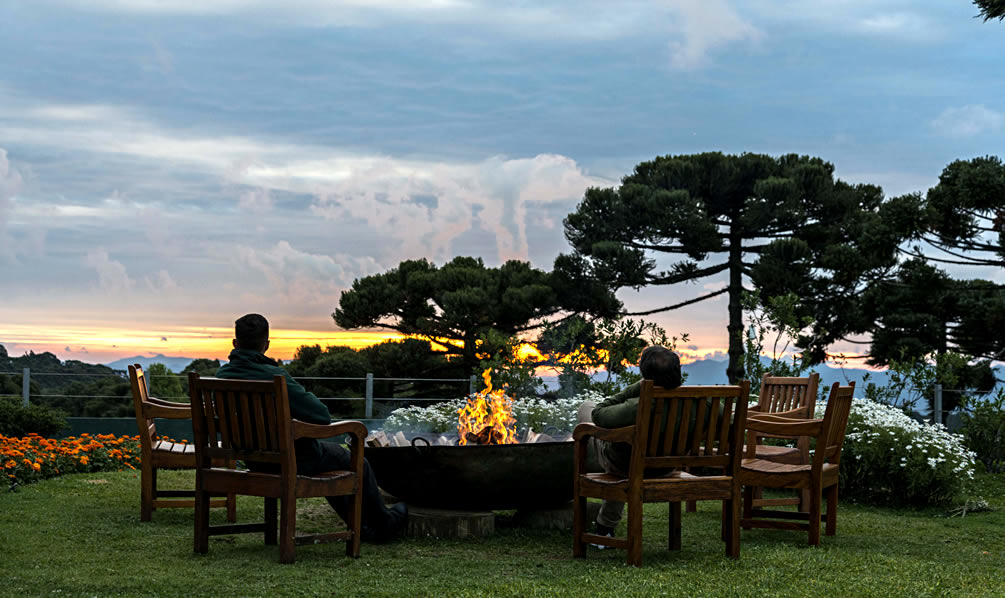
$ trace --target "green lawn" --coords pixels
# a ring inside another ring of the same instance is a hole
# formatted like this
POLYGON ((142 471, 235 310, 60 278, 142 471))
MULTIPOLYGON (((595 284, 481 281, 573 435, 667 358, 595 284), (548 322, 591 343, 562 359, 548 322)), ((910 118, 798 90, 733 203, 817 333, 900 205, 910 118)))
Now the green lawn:
MULTIPOLYGON (((65 476, 0 494, 0 595, 127 596, 245 596, 296 595, 397 596, 883 596, 1005 596, 1005 475, 980 477, 977 490, 998 510, 945 519, 932 511, 912 512, 842 504, 837 537, 824 537, 821 548, 808 548, 803 533, 758 530, 743 532, 741 561, 727 559, 718 532, 718 503, 702 503, 698 514, 685 514, 682 552, 665 552, 667 513, 663 505, 646 505, 644 568, 627 568, 622 550, 591 551, 585 561, 571 558, 571 532, 501 529, 492 538, 475 541, 404 539, 388 545, 365 545, 358 561, 345 558, 342 544, 299 547, 295 565, 279 565, 277 547, 265 547, 259 535, 211 538, 209 555, 192 553, 192 513, 184 508, 156 511, 153 523, 139 523, 139 479, 133 472, 65 476)), ((304 531, 334 525, 338 520, 323 501, 301 501, 300 518, 304 531)), ((261 500, 241 497, 238 508, 239 521, 248 521, 261 516, 261 500)), ((162 486, 190 484, 192 472, 161 472, 162 486)), ((222 512, 215 510, 214 517, 222 522, 222 512)))

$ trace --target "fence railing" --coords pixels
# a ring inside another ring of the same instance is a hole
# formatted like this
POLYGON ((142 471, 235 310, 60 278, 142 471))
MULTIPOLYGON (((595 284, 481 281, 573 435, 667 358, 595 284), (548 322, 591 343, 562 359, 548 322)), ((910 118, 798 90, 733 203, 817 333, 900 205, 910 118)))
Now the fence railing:
MULTIPOLYGON (((365 383, 364 397, 318 397, 323 403, 346 401, 365 401, 364 411, 366 420, 373 419, 374 401, 389 402, 441 402, 457 397, 374 397, 374 382, 393 382, 464 383, 468 385, 467 394, 473 394, 476 389, 476 376, 473 375, 467 378, 414 378, 376 377, 371 373, 367 373, 365 377, 294 377, 298 381, 356 381, 365 383)), ((121 398, 117 395, 100 395, 30 394, 31 376, 56 376, 126 378, 126 374, 98 374, 80 373, 32 372, 30 368, 24 368, 20 373, 22 377, 22 402, 25 407, 30 405, 31 398, 121 398)), ((152 378, 176 378, 184 381, 188 377, 177 375, 148 375, 143 376, 149 393, 152 378)), ((188 397, 180 394, 179 396, 161 396, 162 399, 184 399, 188 397)), ((12 372, 0 371, 0 375, 19 375, 16 371, 12 372)))

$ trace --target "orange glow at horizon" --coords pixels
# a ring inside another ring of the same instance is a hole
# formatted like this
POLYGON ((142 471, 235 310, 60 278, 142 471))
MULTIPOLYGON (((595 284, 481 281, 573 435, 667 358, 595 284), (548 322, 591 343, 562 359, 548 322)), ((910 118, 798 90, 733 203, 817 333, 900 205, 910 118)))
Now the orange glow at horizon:
MULTIPOLYGON (((49 351, 64 359, 74 359, 93 362, 107 362, 140 354, 159 354, 197 358, 226 359, 232 349, 233 327, 162 326, 156 330, 128 329, 99 325, 55 326, 42 330, 37 326, 7 325, 0 336, 0 343, 6 346, 11 356, 17 356, 30 349, 37 353, 49 351)), ((303 345, 341 345, 358 349, 389 340, 397 340, 405 337, 399 333, 384 331, 346 331, 290 329, 270 329, 270 347, 268 353, 271 357, 285 360, 292 359, 296 349, 303 345)))

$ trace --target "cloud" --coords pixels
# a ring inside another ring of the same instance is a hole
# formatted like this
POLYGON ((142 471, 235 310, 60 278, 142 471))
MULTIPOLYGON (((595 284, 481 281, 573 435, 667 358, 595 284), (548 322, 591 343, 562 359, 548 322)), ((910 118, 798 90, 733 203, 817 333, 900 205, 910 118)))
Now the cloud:
POLYGON ((23 182, 23 178, 19 171, 13 168, 8 159, 6 150, 0 147, 0 257, 14 257, 14 244, 7 231, 11 216, 15 206, 14 197, 20 192, 23 182))
POLYGON ((127 273, 126 268, 121 262, 110 259, 106 249, 99 248, 89 251, 84 260, 84 264, 94 269, 98 275, 100 288, 107 291, 118 294, 124 293, 130 290, 134 283, 127 273))
POLYGON ((166 270, 160 269, 154 277, 144 277, 144 281, 147 288, 151 291, 161 293, 169 292, 178 289, 178 285, 166 270))
MULTIPOLYGON (((340 253, 333 256, 302 251, 295 248, 287 241, 283 240, 264 250, 248 246, 239 246, 233 254, 232 260, 235 265, 259 274, 262 280, 257 286, 260 292, 257 297, 251 296, 248 300, 260 300, 271 297, 279 297, 284 304, 312 309, 330 305, 337 298, 339 291, 349 287, 355 278, 381 272, 385 269, 370 256, 357 257, 340 253)), ((255 281, 246 277, 246 288, 256 288, 255 281)))
POLYGON ((972 137, 984 133, 998 131, 1005 122, 1005 117, 1002 113, 988 108, 981 104, 971 104, 956 108, 951 107, 944 110, 938 117, 931 121, 931 125, 935 131, 944 136, 958 138, 972 137))
POLYGON ((270 193, 268 189, 253 189, 245 192, 239 197, 238 206, 240 210, 257 214, 263 214, 268 212, 272 209, 273 203, 270 193))
MULTIPOLYGON (((498 260, 528 259, 529 248, 527 236, 528 210, 535 204, 577 200, 588 186, 610 184, 605 180, 587 175, 572 159, 561 155, 542 154, 529 158, 511 159, 496 157, 472 164, 458 164, 406 161, 383 157, 365 161, 333 163, 328 170, 331 180, 317 196, 313 209, 315 214, 332 221, 363 221, 381 236, 391 237, 399 244, 393 258, 422 255, 445 261, 453 254, 453 242, 477 224, 494 235, 498 260)), ((285 172, 297 172, 297 165, 291 165, 285 172)))
POLYGON ((741 18, 729 5, 725 0, 677 0, 673 4, 683 21, 679 33, 681 38, 670 42, 671 57, 669 62, 674 69, 691 70, 704 66, 708 61, 708 54, 713 50, 736 42, 745 41, 757 42, 763 38, 764 34, 750 23, 741 18))

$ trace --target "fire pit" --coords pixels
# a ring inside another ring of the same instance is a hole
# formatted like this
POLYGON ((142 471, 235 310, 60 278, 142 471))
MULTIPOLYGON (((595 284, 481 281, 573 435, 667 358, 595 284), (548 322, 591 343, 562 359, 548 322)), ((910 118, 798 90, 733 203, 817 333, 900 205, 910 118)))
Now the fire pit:
POLYGON ((512 402, 501 389, 493 391, 488 370, 483 375, 487 389, 471 397, 459 412, 458 434, 405 434, 383 435, 382 431, 370 437, 365 453, 380 486, 387 492, 412 505, 448 509, 469 510, 544 509, 562 506, 572 500, 573 464, 573 443, 568 431, 545 435, 528 430, 517 432, 510 408, 512 402))
POLYGON ((379 484, 384 490, 411 505, 464 510, 487 510, 558 507, 572 500, 573 463, 573 443, 569 441, 520 444, 451 446, 428 444, 423 436, 415 436, 410 446, 367 447, 364 454, 370 463, 379 484))

